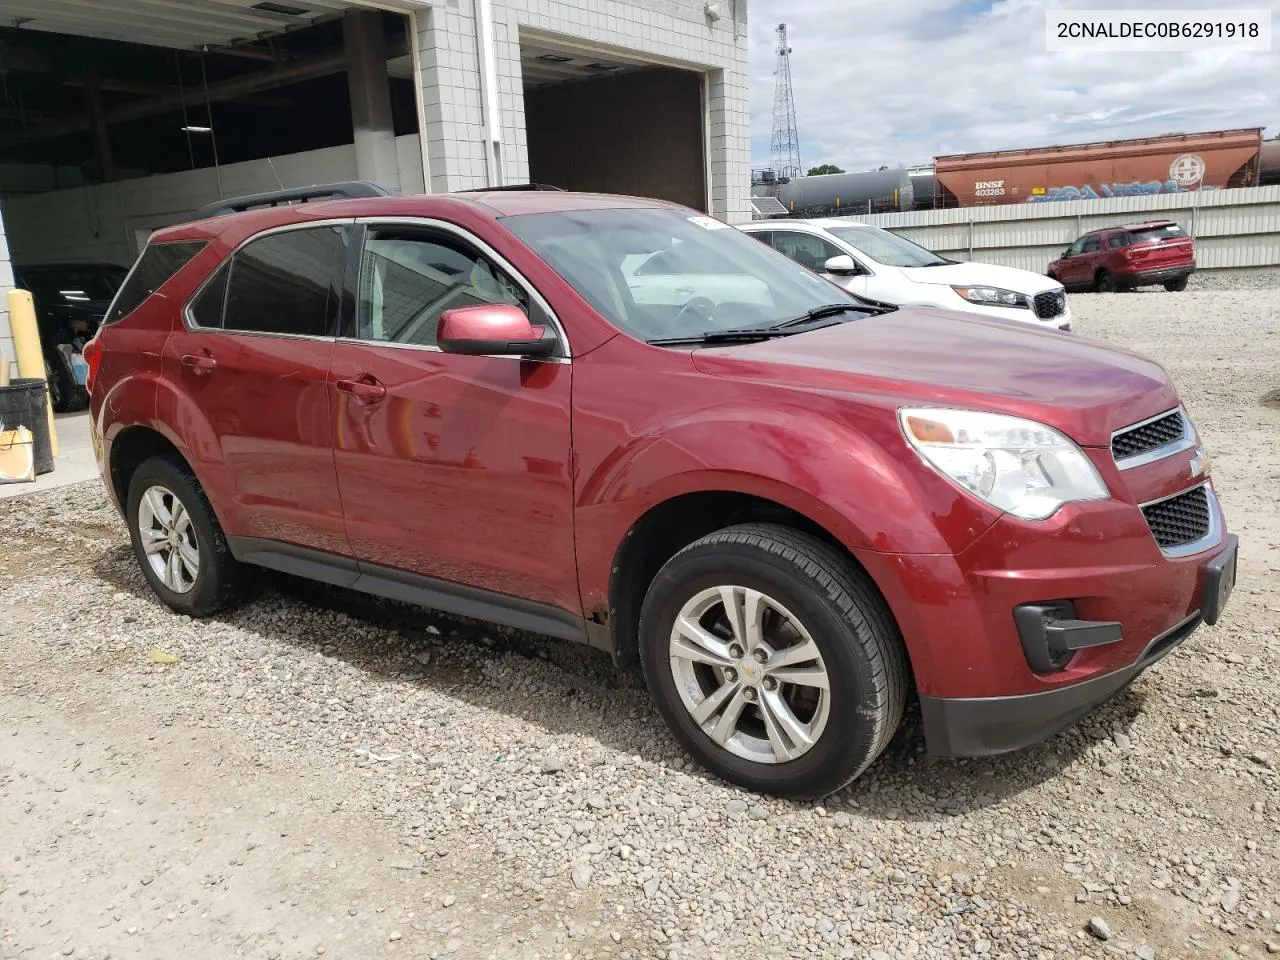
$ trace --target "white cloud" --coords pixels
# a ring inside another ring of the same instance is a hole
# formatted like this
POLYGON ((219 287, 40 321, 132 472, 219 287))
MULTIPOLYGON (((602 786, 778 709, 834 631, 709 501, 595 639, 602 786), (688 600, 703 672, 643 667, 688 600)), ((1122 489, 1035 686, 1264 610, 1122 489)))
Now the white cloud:
MULTIPOLYGON (((1044 49, 1046 8, 1202 9, 1216 7, 1218 0, 1176 4, 1157 0, 963 0, 750 0, 750 80, 753 166, 769 166, 774 93, 775 26, 788 23, 802 164, 806 167, 829 162, 850 170, 929 161, 935 155, 1264 125, 1273 137, 1280 127, 1280 52, 1252 53, 1216 50, 1182 53, 1049 53, 1044 49)), ((1241 0, 1240 8, 1273 10, 1273 29, 1280 29, 1280 0, 1241 0)))

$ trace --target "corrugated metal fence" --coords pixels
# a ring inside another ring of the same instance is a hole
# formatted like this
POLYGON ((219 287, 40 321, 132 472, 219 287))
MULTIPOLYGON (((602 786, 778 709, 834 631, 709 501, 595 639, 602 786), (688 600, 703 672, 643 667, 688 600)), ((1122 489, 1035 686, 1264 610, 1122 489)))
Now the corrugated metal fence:
POLYGON ((1109 226, 1151 219, 1173 219, 1196 238, 1197 264, 1203 270, 1280 267, 1280 185, 1178 194, 921 211, 838 218, 883 226, 933 251, 959 259, 973 259, 1041 272, 1082 233, 1109 226))

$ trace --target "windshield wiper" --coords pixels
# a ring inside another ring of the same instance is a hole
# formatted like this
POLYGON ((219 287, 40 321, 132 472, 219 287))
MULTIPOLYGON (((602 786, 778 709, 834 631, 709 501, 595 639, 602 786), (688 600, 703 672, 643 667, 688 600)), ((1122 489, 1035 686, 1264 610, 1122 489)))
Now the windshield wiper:
POLYGON ((707 343, 749 342, 809 332, 842 323, 834 317, 845 312, 856 312, 864 314, 881 314, 896 310, 896 306, 870 301, 861 303, 830 304, 814 308, 804 314, 767 326, 736 328, 714 331, 707 331, 689 336, 653 339, 646 342, 656 345, 678 345, 707 343))
POLYGON ((778 323, 766 329, 778 330, 806 325, 810 322, 829 318, 845 312, 857 312, 871 314, 885 313, 897 308, 890 305, 884 305, 868 301, 863 303, 835 303, 816 307, 799 316, 778 323))

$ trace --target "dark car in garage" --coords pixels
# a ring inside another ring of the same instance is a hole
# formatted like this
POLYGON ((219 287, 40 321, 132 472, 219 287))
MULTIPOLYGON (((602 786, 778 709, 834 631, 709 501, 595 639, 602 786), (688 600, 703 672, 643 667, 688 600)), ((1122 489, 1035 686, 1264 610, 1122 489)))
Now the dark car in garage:
POLYGON ((66 412, 87 406, 88 396, 74 374, 72 358, 95 333, 111 301, 127 276, 127 268, 111 263, 61 263, 54 264, 15 266, 15 285, 31 293, 34 301, 49 387, 51 404, 56 412, 66 412))

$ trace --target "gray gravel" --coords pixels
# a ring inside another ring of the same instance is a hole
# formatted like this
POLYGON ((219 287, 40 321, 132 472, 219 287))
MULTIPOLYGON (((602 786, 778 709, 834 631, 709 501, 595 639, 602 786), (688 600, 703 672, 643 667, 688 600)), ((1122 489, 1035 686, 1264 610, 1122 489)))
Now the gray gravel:
POLYGON ((257 597, 237 612, 201 623, 175 617, 159 606, 136 571, 122 530, 95 483, 3 502, 0 515, 0 957, 300 957, 304 956, 722 958, 736 957, 965 958, 1233 957, 1265 954, 1280 938, 1280 794, 1274 760, 1280 740, 1280 444, 1280 410, 1260 402, 1280 385, 1280 291, 1072 296, 1079 330, 1153 354, 1170 369, 1212 450, 1221 498, 1243 546, 1238 588, 1226 621, 1196 638, 1071 732, 1015 756, 973 762, 929 760, 913 722, 862 780, 821 804, 794 804, 747 794, 708 778, 675 747, 639 685, 593 652, 263 575, 257 597), (177 666, 150 663, 153 648, 179 656, 177 666))

